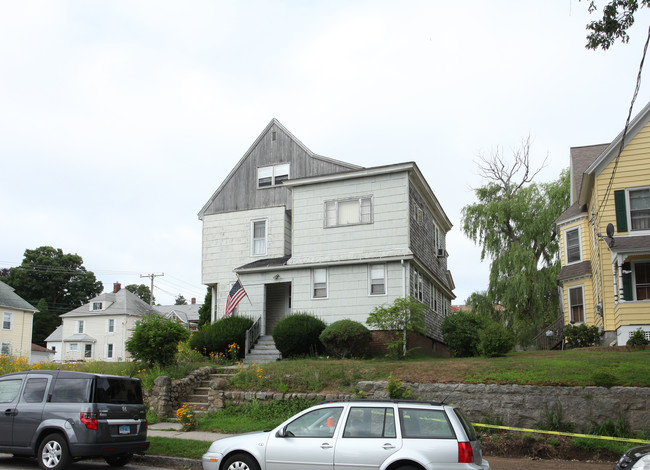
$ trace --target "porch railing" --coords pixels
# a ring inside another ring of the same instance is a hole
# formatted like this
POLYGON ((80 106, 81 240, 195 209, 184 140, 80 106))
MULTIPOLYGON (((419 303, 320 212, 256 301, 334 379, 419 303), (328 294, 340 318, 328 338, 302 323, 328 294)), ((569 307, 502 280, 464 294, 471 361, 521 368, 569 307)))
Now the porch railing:
POLYGON ((261 317, 259 317, 250 328, 246 331, 245 342, 245 355, 248 355, 256 341, 260 338, 260 333, 261 317))
POLYGON ((542 331, 535 337, 534 342, 539 350, 551 350, 561 345, 563 341, 564 327, 564 319, 561 315, 556 321, 542 329, 542 331))

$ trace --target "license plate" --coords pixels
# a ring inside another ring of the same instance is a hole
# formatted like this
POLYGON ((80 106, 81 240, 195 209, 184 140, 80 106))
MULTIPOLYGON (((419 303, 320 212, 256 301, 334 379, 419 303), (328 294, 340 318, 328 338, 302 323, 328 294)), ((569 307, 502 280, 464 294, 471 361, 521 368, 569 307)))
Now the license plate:
POLYGON ((130 434, 130 429, 131 431, 130 425, 122 425, 120 426, 119 427, 119 434, 130 434))

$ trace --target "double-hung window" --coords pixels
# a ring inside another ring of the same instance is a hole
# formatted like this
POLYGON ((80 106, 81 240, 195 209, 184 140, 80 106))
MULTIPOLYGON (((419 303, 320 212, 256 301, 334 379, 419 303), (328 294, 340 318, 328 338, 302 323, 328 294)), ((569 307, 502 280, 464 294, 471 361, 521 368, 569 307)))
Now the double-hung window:
POLYGON ((312 270, 312 298, 327 298, 328 294, 328 289, 327 268, 317 268, 312 270))
POLYGON ((83 320, 79 320, 77 323, 78 325, 78 329, 77 333, 82 334, 84 333, 84 322, 83 320))
POLYGON ((577 227, 565 232, 566 261, 567 265, 568 264, 576 262, 581 261, 580 229, 577 227))
POLYGON ((369 283, 370 287, 369 291, 370 295, 382 295, 386 294, 386 268, 384 264, 375 264, 369 266, 369 283))
POLYGON ((585 323, 584 307, 583 286, 578 286, 576 287, 572 287, 568 289, 569 296, 570 322, 575 323, 585 323))
POLYGON ((644 300, 650 300, 650 262, 638 262, 633 264, 634 268, 634 273, 635 293, 637 301, 644 300))
POLYGON ((643 188, 645 189, 629 190, 629 207, 631 230, 650 230, 650 188, 643 188))
POLYGON ((257 220, 251 222, 251 255, 256 256, 265 255, 267 252, 267 220, 257 220))
POLYGON ((3 312, 3 318, 2 329, 5 330, 10 330, 12 329, 13 317, 13 313, 9 312, 3 312))
POLYGON ((107 332, 110 333, 114 333, 115 331, 115 320, 113 319, 108 319, 107 322, 107 332))
POLYGON ((114 350, 114 345, 109 343, 109 344, 106 345, 106 357, 107 359, 111 359, 113 358, 114 350))
POLYGON ((10 356, 11 354, 11 343, 9 342, 1 342, 0 345, 0 354, 6 356, 10 356))
POLYGON ((325 227, 331 227, 361 224, 368 224, 372 223, 372 201, 370 197, 363 197, 359 198, 352 198, 348 199, 325 201, 325 227))
POLYGON ((84 357, 87 358, 91 358, 92 356, 92 344, 85 344, 84 347, 84 357))
POLYGON ((436 223, 434 222, 432 227, 433 235, 434 249, 437 255, 438 250, 443 248, 442 245, 441 241, 440 230, 436 223))
POLYGON ((258 188, 269 187, 280 185, 285 181, 289 179, 290 165, 289 163, 284 163, 258 168, 258 188))
POLYGON ((415 287, 414 285, 415 297, 416 299, 422 302, 424 297, 423 290, 424 292, 424 288, 423 286, 424 282, 424 278, 423 277, 419 272, 415 271, 414 275, 414 279, 415 287))

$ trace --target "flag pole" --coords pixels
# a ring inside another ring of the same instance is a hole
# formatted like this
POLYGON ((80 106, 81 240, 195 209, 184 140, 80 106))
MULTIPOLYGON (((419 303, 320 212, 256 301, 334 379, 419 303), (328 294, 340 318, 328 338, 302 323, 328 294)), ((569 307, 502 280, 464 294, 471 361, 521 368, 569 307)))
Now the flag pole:
POLYGON ((239 273, 235 273, 240 284, 240 285, 244 291, 246 295, 246 297, 249 301, 249 302, 252 307, 252 303, 248 294, 244 287, 238 274, 239 273))

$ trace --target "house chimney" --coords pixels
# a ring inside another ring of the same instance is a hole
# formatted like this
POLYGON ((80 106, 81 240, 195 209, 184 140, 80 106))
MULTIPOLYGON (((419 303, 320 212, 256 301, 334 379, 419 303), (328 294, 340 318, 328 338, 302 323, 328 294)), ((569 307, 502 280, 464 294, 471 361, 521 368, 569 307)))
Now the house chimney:
POLYGON ((191 299, 191 303, 192 305, 196 304, 196 298, 194 297, 192 298, 191 299))
POLYGON ((115 282, 114 285, 113 293, 117 293, 121 288, 121 284, 119 282, 115 282))

